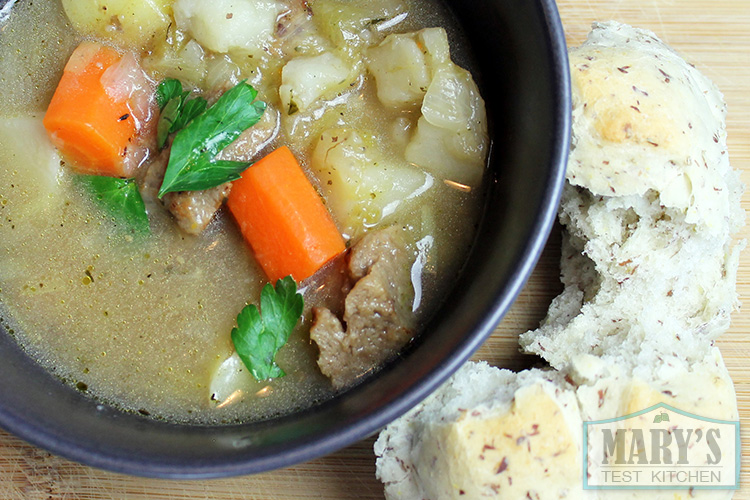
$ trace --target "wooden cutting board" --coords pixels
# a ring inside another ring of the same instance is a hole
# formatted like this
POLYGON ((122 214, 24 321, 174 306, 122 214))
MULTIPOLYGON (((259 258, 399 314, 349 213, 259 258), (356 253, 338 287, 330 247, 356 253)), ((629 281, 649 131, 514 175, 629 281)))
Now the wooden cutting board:
MULTIPOLYGON (((211 481, 172 481, 135 478, 100 471, 61 459, 0 431, 0 499, 17 500, 93 500, 116 499, 141 500, 234 499, 383 498, 382 487, 376 479, 371 438, 329 456, 287 469, 255 476, 211 481)), ((570 46, 583 42, 592 21, 612 19, 651 29, 712 79, 724 93, 729 106, 728 125, 730 152, 733 166, 743 171, 743 182, 750 182, 750 0, 559 0, 558 5, 570 46)), ((485 359, 496 365, 517 369, 527 366, 532 361, 517 352, 517 334, 536 326, 544 316, 549 302, 561 289, 558 279, 559 231, 557 227, 533 276, 512 309, 487 343, 476 355, 476 359, 485 359)), ((743 445, 742 487, 735 499, 750 500, 750 366, 750 309, 734 313, 732 328, 718 341, 735 383, 740 409, 743 445)), ((747 302, 750 297, 750 253, 748 249, 741 260, 738 280, 739 296, 747 302)), ((742 208, 750 209, 750 194, 745 195, 742 208)), ((746 227, 740 236, 750 239, 750 228, 746 227)))

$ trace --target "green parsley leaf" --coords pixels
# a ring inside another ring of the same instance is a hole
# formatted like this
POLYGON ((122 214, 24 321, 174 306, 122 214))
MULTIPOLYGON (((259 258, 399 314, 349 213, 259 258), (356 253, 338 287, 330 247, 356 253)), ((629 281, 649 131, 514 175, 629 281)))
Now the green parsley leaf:
POLYGON ((156 100, 160 110, 163 110, 169 101, 176 97, 180 96, 183 92, 182 84, 179 80, 172 78, 164 79, 157 87, 156 92, 156 100))
POLYGON ((208 189, 206 186, 212 187, 239 179, 242 172, 249 167, 250 163, 219 160, 214 161, 201 164, 192 170, 184 172, 183 174, 176 178, 171 186, 170 191, 191 191, 195 190, 208 189))
MULTIPOLYGON (((174 93, 162 108, 157 125, 157 142, 159 149, 163 148, 167 141, 169 134, 174 133, 182 129, 191 121, 207 109, 207 102, 203 97, 198 97, 188 100, 189 91, 183 92, 181 84, 179 81, 173 79, 169 80, 165 80, 160 84, 159 89, 168 82, 172 81, 177 82, 175 87, 171 90, 167 89, 162 91, 162 98, 165 98, 174 93)), ((159 99, 159 94, 157 89, 157 102, 159 99)))
POLYGON ((166 143, 169 134, 178 118, 182 104, 182 96, 178 96, 169 100, 162 110, 157 125, 157 142, 159 149, 163 148, 166 143))
POLYGON ((239 173, 248 167, 251 163, 235 163, 231 168, 227 168, 228 162, 219 162, 214 160, 221 150, 232 142, 245 130, 259 121, 267 105, 261 101, 254 101, 258 92, 250 85, 243 81, 223 94, 216 103, 193 119, 175 136, 163 182, 158 194, 160 198, 166 193, 176 191, 208 189, 238 178, 239 173), (228 176, 223 178, 212 172, 215 168, 223 169, 228 176), (181 177, 190 177, 190 182, 182 182, 181 177))
POLYGON ((150 234, 149 222, 144 203, 134 179, 124 179, 106 176, 90 175, 76 175, 76 182, 90 193, 95 203, 117 221, 136 234, 150 234))
POLYGON ((172 126, 169 132, 176 132, 184 128, 187 124, 206 110, 207 106, 207 101, 201 97, 197 97, 186 101, 183 98, 180 113, 174 121, 172 126))
POLYGON ((261 311, 254 304, 246 305, 237 317, 237 327, 232 330, 231 337, 237 353, 256 380, 260 381, 285 376, 284 371, 273 361, 280 348, 284 346, 303 312, 304 304, 302 295, 297 292, 296 284, 291 275, 277 281, 275 288, 269 283, 262 289, 260 301, 261 311))

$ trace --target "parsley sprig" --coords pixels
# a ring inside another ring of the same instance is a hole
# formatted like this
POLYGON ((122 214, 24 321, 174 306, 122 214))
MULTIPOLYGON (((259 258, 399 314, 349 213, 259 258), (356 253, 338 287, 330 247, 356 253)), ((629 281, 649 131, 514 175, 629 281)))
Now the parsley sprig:
POLYGON ((237 327, 232 330, 231 336, 235 349, 245 365, 257 381, 281 377, 286 374, 275 362, 275 357, 280 348, 284 346, 303 312, 304 302, 302 295, 297 292, 296 283, 290 275, 285 278, 278 280, 275 287, 268 282, 261 291, 260 312, 255 304, 250 304, 244 307, 237 318, 237 327))
POLYGON ((190 91, 183 91, 181 81, 169 78, 161 82, 157 88, 156 95, 156 101, 161 111, 157 125, 157 141, 160 149, 164 147, 169 135, 180 130, 207 108, 207 101, 200 96, 189 100, 190 91))
POLYGON ((169 133, 176 132, 172 145, 168 164, 158 196, 162 198, 167 192, 201 190, 208 189, 239 178, 241 174, 251 163, 217 160, 216 156, 245 130, 258 122, 266 109, 264 101, 255 101, 258 92, 244 80, 223 94, 213 106, 207 108, 197 99, 188 100, 180 85, 172 80, 164 80, 157 90, 157 102, 164 105, 157 128, 164 134, 164 142, 169 133))
POLYGON ((87 191, 97 205, 112 217, 114 221, 122 225, 130 231, 136 234, 150 234, 149 220, 144 203, 134 179, 124 179, 113 177, 94 175, 75 175, 75 181, 87 191))

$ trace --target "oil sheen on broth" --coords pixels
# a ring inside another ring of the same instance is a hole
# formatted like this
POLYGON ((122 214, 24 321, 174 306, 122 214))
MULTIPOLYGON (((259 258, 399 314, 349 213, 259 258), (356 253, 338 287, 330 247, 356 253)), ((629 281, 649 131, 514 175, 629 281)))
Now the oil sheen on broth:
MULTIPOLYGON (((243 397, 219 403, 211 399, 211 385, 219 366, 234 352, 229 331, 235 326, 237 314, 247 302, 257 303, 265 279, 229 213, 223 208, 200 235, 187 235, 178 228, 168 211, 146 197, 152 235, 138 239, 124 232, 90 200, 48 142, 40 121, 69 55, 82 37, 70 26, 58 2, 19 2, 5 19, 0 41, 0 76, 6 97, 0 107, 0 297, 4 325, 32 357, 61 379, 89 395, 131 411, 180 422, 215 423, 260 419, 306 407, 331 396, 334 390, 315 364, 319 349, 309 339, 310 307, 327 300, 327 291, 301 287, 306 299, 304 318, 275 359, 287 376, 266 382, 243 379, 243 397)), ((478 220, 482 189, 465 192, 436 179, 416 201, 403 206, 382 224, 399 226, 414 237, 409 244, 417 319, 423 323, 436 307, 463 262, 478 220)), ((274 145, 288 144, 310 175, 311 139, 333 125, 360 129, 395 142, 384 148, 385 159, 404 153, 394 129, 409 125, 409 115, 385 108, 378 100, 371 77, 364 75, 360 91, 343 97, 317 120, 283 120, 274 145)), ((408 2, 408 15, 386 33, 414 31, 429 26, 445 26, 449 33, 454 61, 467 66, 466 48, 460 48, 461 35, 443 9, 432 3, 408 2)), ((277 76, 282 63, 260 72, 260 97, 278 108, 277 76)))

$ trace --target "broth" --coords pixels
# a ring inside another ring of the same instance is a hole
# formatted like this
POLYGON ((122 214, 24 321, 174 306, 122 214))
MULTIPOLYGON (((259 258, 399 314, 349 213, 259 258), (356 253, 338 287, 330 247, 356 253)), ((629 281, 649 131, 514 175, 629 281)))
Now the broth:
MULTIPOLYGON (((318 349, 309 337, 311 305, 331 305, 326 291, 300 284, 306 303, 303 318, 275 359, 287 376, 261 383, 246 377, 241 379, 242 398, 212 398, 212 382, 234 349, 229 335, 244 304, 257 302, 266 279, 228 211, 222 208, 201 235, 185 235, 158 201, 145 196, 152 236, 144 239, 131 236, 97 207, 75 181, 64 160, 58 165, 40 120, 71 51, 82 38, 69 24, 59 2, 19 2, 5 19, 0 44, 0 75, 7 98, 0 108, 0 285, 3 323, 33 359, 78 390, 123 409, 173 421, 210 424, 262 419, 304 408, 332 396, 335 392, 316 364, 318 349)), ((418 324, 424 324, 440 302, 462 264, 474 233, 481 204, 481 189, 463 190, 431 174, 415 201, 399 203, 395 212, 357 230, 361 233, 392 225, 402 228, 407 240, 412 280, 412 304, 418 324)), ((367 131, 377 138, 390 138, 399 119, 409 127, 415 127, 416 113, 390 110, 379 103, 372 77, 364 72, 353 94, 327 102, 323 115, 282 115, 280 130, 270 147, 288 144, 320 191, 326 192, 311 163, 316 138, 329 129, 343 126, 367 131)), ((434 25, 448 26, 454 48, 462 43, 446 11, 409 2, 409 16, 388 32, 411 31, 434 25)), ((237 67, 260 89, 261 97, 279 110, 278 84, 280 61, 271 62, 262 68, 237 67)), ((387 162, 403 161, 404 146, 395 142, 380 149, 387 162)), ((156 79, 166 76, 154 70, 149 75, 156 79)), ((353 245, 362 235, 348 234, 353 245)), ((343 221, 333 216, 340 228, 347 224, 343 221)), ((458 49, 464 63, 466 48, 458 49)))

